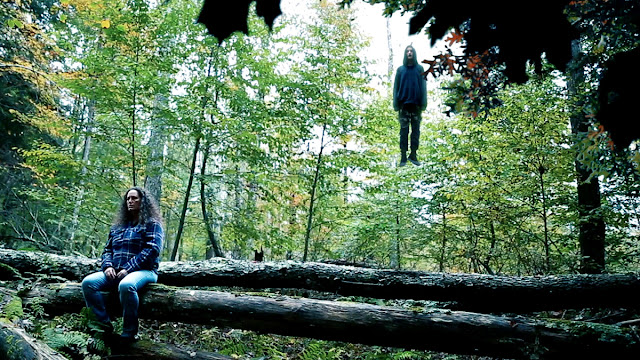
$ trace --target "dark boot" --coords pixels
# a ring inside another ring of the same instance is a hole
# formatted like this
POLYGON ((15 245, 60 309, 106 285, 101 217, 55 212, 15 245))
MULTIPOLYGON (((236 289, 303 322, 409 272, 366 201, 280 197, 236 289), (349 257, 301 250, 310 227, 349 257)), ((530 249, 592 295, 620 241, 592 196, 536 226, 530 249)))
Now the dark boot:
POLYGON ((129 346, 138 341, 138 340, 137 336, 129 336, 121 335, 118 340, 118 344, 124 346, 129 346))
POLYGON ((417 160, 417 157, 416 150, 412 150, 410 154, 408 159, 415 165, 417 166, 421 166, 421 162, 417 160))
POLYGON ((90 319, 88 326, 89 326, 89 332, 94 340, 92 340, 93 347, 95 347, 95 339, 103 340, 101 341, 108 346, 111 346, 114 342, 116 335, 112 332, 114 331, 113 327, 111 323, 105 323, 95 320, 91 321, 90 319))
POLYGON ((400 162, 398 166, 401 167, 405 166, 407 162, 407 158, 406 151, 402 151, 401 154, 401 158, 400 162))

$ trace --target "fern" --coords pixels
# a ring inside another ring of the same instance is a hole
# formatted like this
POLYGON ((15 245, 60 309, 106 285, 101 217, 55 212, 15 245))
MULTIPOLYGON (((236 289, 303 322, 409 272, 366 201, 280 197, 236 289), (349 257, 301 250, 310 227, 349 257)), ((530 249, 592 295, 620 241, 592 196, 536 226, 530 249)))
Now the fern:
POLYGON ((63 331, 60 329, 53 329, 49 328, 44 330, 43 333, 44 341, 52 348, 59 351, 66 352, 65 350, 70 350, 78 353, 81 349, 86 349, 90 337, 86 334, 78 331, 63 331))
POLYGON ((43 303, 47 301, 43 298, 34 298, 26 307, 29 311, 30 317, 32 317, 35 319, 41 319, 46 318, 47 314, 42 304, 43 303))
POLYGON ((87 347, 88 352, 96 354, 108 354, 110 349, 102 339, 92 338, 88 340, 87 347))
POLYGON ((249 347, 245 344, 242 342, 240 342, 233 341, 225 345, 224 348, 220 350, 220 353, 224 355, 234 356, 235 355, 243 355, 250 351, 249 347))
POLYGON ((425 354, 423 353, 418 352, 414 351, 400 351, 402 352, 395 353, 392 355, 392 359, 395 360, 424 360, 425 358, 425 354))
POLYGON ((304 350, 300 355, 300 360, 339 360, 343 350, 333 347, 326 349, 330 345, 326 342, 319 341, 315 342, 312 342, 307 345, 304 350))
POLYGON ((261 355, 265 358, 270 359, 284 359, 288 358, 286 353, 280 350, 272 337, 262 335, 258 335, 252 342, 254 348, 254 352, 256 356, 261 355))

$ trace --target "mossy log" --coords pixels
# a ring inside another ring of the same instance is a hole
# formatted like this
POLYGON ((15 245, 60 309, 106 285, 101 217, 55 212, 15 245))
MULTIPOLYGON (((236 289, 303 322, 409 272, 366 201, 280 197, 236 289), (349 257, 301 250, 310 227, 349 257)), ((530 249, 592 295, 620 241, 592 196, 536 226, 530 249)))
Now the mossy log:
POLYGON ((112 360, 118 359, 137 360, 147 360, 151 359, 156 360, 232 360, 235 358, 228 356, 210 352, 194 351, 188 351, 169 344, 157 343, 146 341, 139 341, 130 345, 117 347, 112 347, 112 353, 105 358, 112 360))
POLYGON ((78 256, 68 256, 53 254, 37 251, 24 251, 5 249, 0 249, 0 267, 0 280, 13 280, 20 277, 32 277, 38 275, 59 277, 74 281, 79 281, 86 275, 99 269, 99 260, 78 256))
MULTIPOLYGON (((281 297, 262 297, 201 290, 188 290, 153 284, 141 296, 140 317, 156 320, 203 324, 284 335, 403 348, 429 350, 461 354, 472 354, 508 358, 589 358, 614 354, 620 358, 635 356, 640 352, 640 346, 635 334, 631 330, 613 326, 565 321, 545 321, 519 317, 504 317, 468 312, 434 310, 430 311, 403 309, 366 304, 281 297)), ((49 313, 80 311, 83 305, 80 284, 68 283, 37 286, 21 295, 26 305, 35 300, 49 313)))
MULTIPOLYGON (((205 261, 181 262, 161 262, 159 272, 159 282, 167 285, 184 286, 236 286, 250 288, 295 288, 329 292, 347 296, 359 296, 383 299, 405 299, 447 301, 454 302, 453 306, 458 309, 485 312, 520 312, 592 307, 618 307, 637 308, 640 304, 631 294, 640 292, 640 276, 636 274, 570 275, 554 276, 524 276, 518 277, 475 274, 453 274, 366 268, 307 262, 257 262, 225 259, 214 259, 205 261)), ((52 255, 39 252, 29 252, 0 249, 0 262, 9 265, 22 273, 50 274, 73 281, 79 281, 86 275, 99 269, 99 260, 79 257, 52 255)))
POLYGON ((19 320, 23 313, 21 300, 14 291, 6 289, 0 287, 0 359, 7 360, 65 360, 66 358, 52 349, 47 345, 39 341, 32 337, 23 330, 13 325, 12 322, 19 320))
POLYGON ((29 335, 22 329, 17 328, 9 324, 0 322, 0 359, 13 360, 67 360, 64 356, 58 353, 45 344, 35 339, 29 335))

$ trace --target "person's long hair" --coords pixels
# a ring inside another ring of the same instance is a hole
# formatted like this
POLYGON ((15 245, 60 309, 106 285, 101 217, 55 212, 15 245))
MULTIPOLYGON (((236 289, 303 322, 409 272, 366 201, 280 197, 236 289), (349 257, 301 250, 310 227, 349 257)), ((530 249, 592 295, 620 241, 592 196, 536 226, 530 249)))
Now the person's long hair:
POLYGON ((418 64, 417 59, 417 54, 415 48, 411 45, 410 45, 405 48, 403 61, 403 65, 408 66, 414 66, 418 64), (411 49, 413 53, 413 58, 410 60, 408 59, 406 54, 408 49, 411 49))
POLYGON ((114 221, 114 225, 119 226, 123 226, 134 220, 130 211, 128 210, 126 197, 129 192, 133 190, 137 191, 141 199, 140 204, 140 208, 138 220, 139 225, 154 221, 162 223, 162 217, 156 200, 149 192, 142 188, 138 187, 130 187, 124 194, 119 211, 114 221))

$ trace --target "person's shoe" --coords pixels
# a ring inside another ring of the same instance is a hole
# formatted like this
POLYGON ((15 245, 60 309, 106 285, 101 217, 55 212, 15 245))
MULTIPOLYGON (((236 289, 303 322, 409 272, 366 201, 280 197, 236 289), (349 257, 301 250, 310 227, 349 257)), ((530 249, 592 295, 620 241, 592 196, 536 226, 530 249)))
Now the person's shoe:
POLYGON ((421 162, 417 160, 417 153, 412 151, 408 159, 416 166, 421 166, 421 162))
POLYGON ((407 157, 406 152, 403 151, 401 154, 401 158, 400 162, 398 166, 401 167, 405 166, 407 163, 407 157))
POLYGON ((119 345, 128 346, 136 342, 139 339, 135 336, 131 336, 121 335, 118 340, 118 343, 119 345))

